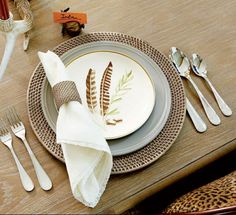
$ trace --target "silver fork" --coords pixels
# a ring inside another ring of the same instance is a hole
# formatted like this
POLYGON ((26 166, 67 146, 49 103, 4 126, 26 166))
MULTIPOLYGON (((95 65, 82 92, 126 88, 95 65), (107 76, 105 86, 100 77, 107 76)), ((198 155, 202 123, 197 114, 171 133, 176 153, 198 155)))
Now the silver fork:
POLYGON ((17 113, 16 112, 15 108, 10 108, 7 114, 7 117, 10 124, 11 129, 15 135, 17 137, 22 140, 29 154, 33 164, 36 174, 37 177, 40 185, 43 190, 50 190, 52 187, 52 183, 49 177, 45 171, 42 167, 34 154, 31 149, 26 139, 26 131, 24 126, 17 113))
POLYGON ((12 142, 12 137, 8 129, 7 128, 6 124, 3 119, 0 119, 1 124, 0 125, 0 141, 9 148, 10 152, 11 152, 14 159, 19 172, 20 178, 23 186, 26 191, 31 191, 34 189, 34 185, 31 179, 21 164, 16 155, 13 149, 12 142))

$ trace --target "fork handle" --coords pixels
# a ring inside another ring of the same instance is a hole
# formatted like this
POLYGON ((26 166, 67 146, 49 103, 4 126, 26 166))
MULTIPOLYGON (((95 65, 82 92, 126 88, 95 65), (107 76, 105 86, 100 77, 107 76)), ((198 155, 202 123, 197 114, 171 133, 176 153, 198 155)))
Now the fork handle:
POLYGON ((33 164, 36 174, 37 177, 40 185, 43 190, 50 190, 52 187, 52 183, 49 177, 45 171, 42 167, 32 151, 26 139, 25 138, 21 140, 24 142, 24 143, 29 154, 33 164))
POLYGON ((23 186, 26 191, 32 191, 34 189, 34 185, 31 179, 21 164, 16 155, 13 149, 11 147, 10 150, 12 154, 18 169, 20 176, 21 181, 23 186))

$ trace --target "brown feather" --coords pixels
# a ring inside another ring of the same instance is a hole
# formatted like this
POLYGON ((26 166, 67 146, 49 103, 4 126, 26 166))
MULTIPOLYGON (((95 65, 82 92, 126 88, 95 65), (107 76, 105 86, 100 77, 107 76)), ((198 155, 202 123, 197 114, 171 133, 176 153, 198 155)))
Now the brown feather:
POLYGON ((87 104, 91 112, 95 112, 94 111, 97 105, 96 90, 95 72, 95 71, 91 69, 89 69, 89 71, 87 75, 86 82, 86 94, 87 104))
POLYGON ((111 82, 112 68, 112 64, 110 61, 109 64, 105 70, 102 77, 100 88, 100 105, 101 115, 104 116, 105 116, 109 108, 110 99, 109 90, 111 82))

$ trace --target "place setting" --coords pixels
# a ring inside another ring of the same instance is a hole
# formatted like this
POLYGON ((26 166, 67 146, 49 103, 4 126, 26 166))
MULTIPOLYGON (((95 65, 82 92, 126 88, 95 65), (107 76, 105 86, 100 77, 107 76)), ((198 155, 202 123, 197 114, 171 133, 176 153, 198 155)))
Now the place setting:
MULTIPOLYGON (((220 95, 208 77, 206 62, 198 54, 193 53, 190 60, 179 48, 171 47, 169 51, 169 57, 163 54, 147 42, 141 39, 127 34, 115 32, 97 32, 80 34, 82 29, 87 22, 85 14, 76 14, 68 13, 69 8, 54 14, 54 19, 62 25, 62 34, 68 33, 72 38, 45 52, 37 49, 37 55, 39 63, 34 70, 28 84, 27 97, 27 110, 29 121, 34 133, 41 144, 49 153, 65 165, 74 198, 88 207, 95 208, 105 190, 111 175, 125 174, 140 170, 155 162, 168 151, 175 142, 183 126, 187 112, 194 125, 195 131, 200 133, 207 132, 207 125, 192 104, 191 99, 186 97, 185 90, 182 80, 184 78, 188 80, 194 88, 208 120, 214 127, 221 123, 221 116, 215 111, 193 79, 193 75, 203 78, 205 82, 210 88, 222 114, 227 117, 232 115, 232 111, 220 95), (77 32, 72 32, 68 25, 68 16, 70 21, 77 22, 77 32), (57 18, 62 14, 62 18, 57 18)), ((0 120, 0 141, 7 146, 11 153, 15 162, 23 188, 29 192, 34 191, 34 183, 20 162, 12 144, 12 133, 21 140, 26 148, 33 165, 40 187, 47 192, 52 189, 53 183, 48 175, 39 162, 26 139, 26 129, 15 108, 11 107, 0 120)), ((29 31, 32 26, 32 14, 28 2, 19 10, 27 9, 23 16, 21 31, 16 31, 12 15, 7 10, 3 11, 4 17, 1 17, 0 30, 7 39, 6 46, 0 69, 0 79, 4 73, 13 50, 16 39, 19 34, 24 34, 24 49, 27 49, 29 41, 29 31)))
POLYGON ((166 152, 174 142, 182 128, 185 117, 185 96, 182 82, 174 67, 166 57, 150 45, 140 39, 125 34, 105 32, 87 34, 72 38, 56 47, 53 52, 49 51, 45 53, 39 52, 41 63, 36 68, 31 78, 28 90, 28 112, 31 125, 36 135, 44 147, 54 156, 66 164, 74 197, 86 205, 93 207, 96 203, 90 203, 81 197, 85 194, 78 194, 78 189, 87 190, 83 187, 77 188, 87 177, 104 178, 98 182, 99 195, 106 184, 110 174, 123 174, 140 169, 154 162, 166 152), (82 169, 89 169, 93 168, 81 178, 77 176, 81 174, 82 169), (95 166, 91 167, 91 159, 96 161, 95 166), (80 165, 76 163, 82 161, 80 165))
MULTIPOLYGON (((195 87, 208 117, 214 126, 220 123, 219 117, 201 93, 189 75, 190 64, 186 61, 185 56, 178 48, 172 48, 170 58, 173 63, 164 55, 147 43, 139 39, 125 34, 105 32, 98 32, 75 37, 61 44, 52 51, 38 53, 41 62, 36 68, 30 80, 27 97, 28 112, 31 125, 41 144, 55 157, 66 164, 72 190, 74 197, 87 206, 94 207, 104 190, 110 174, 123 174, 143 168, 157 160, 171 147, 178 135, 184 123, 186 106, 189 114, 198 132, 204 132, 207 128, 205 123, 185 96, 183 84, 180 76, 186 77, 195 87), (91 193, 86 194, 88 189, 97 179, 96 198, 91 193), (80 177, 78 176, 85 170, 86 174, 80 177), (87 184, 90 177, 92 181, 87 184), (88 198, 97 199, 92 201, 88 198)), ((201 59, 195 60, 197 55, 193 55, 193 68, 205 77, 208 83, 213 86, 204 72, 201 59)), ((228 106, 224 107, 223 100, 213 87, 216 96, 225 114, 230 116, 230 110, 228 106)))
MULTIPOLYGON (((119 119, 124 120, 114 125, 106 124, 104 129, 110 137, 106 138, 114 156, 113 173, 121 173, 131 171, 141 167, 138 160, 133 164, 133 159, 138 158, 146 159, 141 157, 143 153, 150 153, 146 150, 138 150, 146 145, 151 146, 150 142, 159 140, 155 139, 162 130, 171 114, 171 106, 174 102, 171 93, 171 86, 167 79, 165 74, 160 67, 166 68, 174 71, 172 66, 167 59, 151 46, 149 47, 142 41, 129 36, 130 39, 126 39, 126 35, 115 33, 94 33, 70 39, 69 43, 65 42, 53 51, 62 57, 61 58, 65 65, 69 64, 66 68, 71 72, 73 81, 78 79, 78 86, 82 102, 87 109, 91 114, 96 124, 102 126, 100 113, 92 113, 88 106, 86 95, 86 82, 90 68, 94 69, 98 67, 96 71, 102 80, 102 74, 109 64, 110 60, 114 57, 113 68, 113 76, 117 75, 117 80, 118 84, 131 70, 133 78, 130 81, 130 89, 125 94, 117 103, 121 109, 121 114, 113 115, 115 119, 119 119), (134 124, 128 124, 127 120, 123 119, 122 114, 128 115, 132 104, 132 114, 140 116, 138 120, 143 120, 135 124, 135 119, 129 119, 134 124), (117 138, 112 137, 108 132, 122 132, 122 128, 127 132, 117 138), (78 75, 77 69, 79 65, 86 68, 78 75), (93 62, 94 57, 99 60, 99 66, 93 66, 93 62), (147 46, 148 49, 143 51, 136 48, 141 45, 147 46), (148 52, 154 51, 155 56, 152 57, 148 52), (128 164, 131 162, 133 166, 127 167, 124 162, 128 164), (137 131, 127 133, 128 129, 137 131), (163 65, 154 62, 160 61, 163 65), (137 40, 135 45, 132 40, 137 40), (130 104, 133 96, 134 101, 130 104), (118 168, 124 169, 122 172, 118 168), (136 83, 137 81, 137 89, 135 87, 136 83), (119 38, 120 42, 116 42, 119 38), (137 90, 140 89, 140 94, 137 90), (130 161, 130 156, 133 157, 130 161)), ((29 112, 32 126, 38 137, 41 134, 40 139, 43 145, 45 145, 44 140, 45 131, 38 131, 39 124, 38 119, 42 120, 42 124, 50 131, 48 133, 55 132, 56 119, 58 114, 53 98, 52 91, 47 81, 44 73, 39 77, 40 71, 44 71, 40 64, 34 72, 39 80, 34 80, 34 74, 32 77, 28 92, 29 112), (33 99, 36 99, 43 104, 39 109, 30 111, 34 103, 33 99), (31 87, 33 88, 35 95, 31 95, 31 87), (33 119, 37 121, 37 127, 35 127, 33 119), (36 113, 39 119, 33 118, 36 113), (38 92, 34 90, 39 87, 38 92)), ((59 145, 55 144, 55 135, 48 139, 47 134, 47 141, 52 139, 52 144, 45 146, 52 154, 61 160, 63 159, 59 145)), ((179 81, 179 76, 175 73, 168 78, 179 81)), ((184 118, 185 103, 183 100, 182 115, 184 118)), ((117 83, 114 82, 112 87, 116 91, 117 83)), ((97 91, 101 91, 98 82, 96 87, 97 91)), ((173 85, 173 87, 183 87, 180 81, 179 86, 173 85)), ((149 162, 156 159, 155 154, 154 156, 149 162)), ((165 147, 165 141, 161 147, 165 147)), ((165 133, 160 140, 163 140, 165 133)), ((99 106, 99 101, 95 103, 99 106)), ((166 148, 168 145, 173 143, 167 143, 166 148)), ((113 95, 111 91, 111 100, 113 95)), ((155 142, 152 147, 155 147, 155 142)), ((142 164, 143 166, 148 164, 142 164)))

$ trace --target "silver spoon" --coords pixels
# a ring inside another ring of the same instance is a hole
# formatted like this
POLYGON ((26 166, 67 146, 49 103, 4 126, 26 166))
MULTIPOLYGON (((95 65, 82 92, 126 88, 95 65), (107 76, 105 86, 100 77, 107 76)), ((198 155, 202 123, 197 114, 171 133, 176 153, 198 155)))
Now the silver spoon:
MULTIPOLYGON (((207 126, 200 116, 199 115, 187 97, 186 98, 186 108, 189 115, 193 123, 193 124, 198 132, 205 132, 207 130, 207 126)), ((181 59, 179 59, 180 61, 181 61, 181 59)), ((180 63, 182 62, 180 62, 178 62, 180 63)), ((170 57, 171 59, 171 56, 170 57)))
POLYGON ((232 111, 219 94, 214 87, 210 81, 207 76, 207 71, 206 67, 207 67, 205 62, 199 55, 195 54, 193 54, 192 57, 191 65, 194 73, 199 76, 205 79, 209 85, 215 97, 220 109, 225 116, 229 116, 232 115, 232 111))
POLYGON ((177 48, 176 47, 172 47, 171 50, 171 59, 173 63, 174 63, 176 67, 178 72, 179 72, 180 76, 184 77, 188 80, 189 80, 195 89, 199 97, 205 112, 210 122, 214 125, 219 125, 220 123, 221 122, 219 117, 211 106, 201 92, 195 83, 192 79, 190 75, 190 63, 188 59, 184 53, 177 48))

